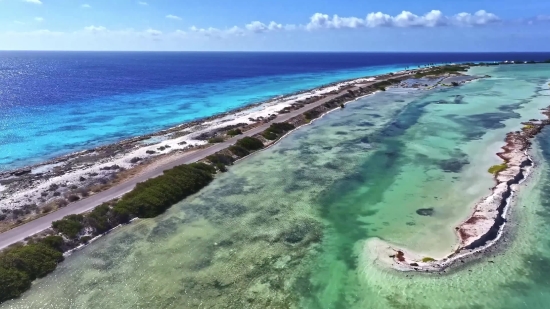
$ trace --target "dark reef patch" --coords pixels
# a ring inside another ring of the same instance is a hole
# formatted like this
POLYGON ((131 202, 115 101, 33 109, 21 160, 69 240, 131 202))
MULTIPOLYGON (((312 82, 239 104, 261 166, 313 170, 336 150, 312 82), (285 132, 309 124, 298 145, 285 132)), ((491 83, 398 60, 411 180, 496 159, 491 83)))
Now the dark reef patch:
POLYGON ((432 216, 434 212, 434 208, 422 208, 417 210, 416 209, 416 213, 421 216, 432 216))

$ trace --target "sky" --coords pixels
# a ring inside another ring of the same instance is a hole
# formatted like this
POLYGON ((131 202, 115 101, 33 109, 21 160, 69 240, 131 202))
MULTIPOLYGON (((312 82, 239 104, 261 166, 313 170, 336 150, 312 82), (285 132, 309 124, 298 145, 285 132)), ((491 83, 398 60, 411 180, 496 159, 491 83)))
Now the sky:
POLYGON ((550 51, 550 1, 519 0, 414 0, 230 0, 0 0, 0 50, 101 50, 194 51, 433 51, 477 52, 494 51, 550 51))

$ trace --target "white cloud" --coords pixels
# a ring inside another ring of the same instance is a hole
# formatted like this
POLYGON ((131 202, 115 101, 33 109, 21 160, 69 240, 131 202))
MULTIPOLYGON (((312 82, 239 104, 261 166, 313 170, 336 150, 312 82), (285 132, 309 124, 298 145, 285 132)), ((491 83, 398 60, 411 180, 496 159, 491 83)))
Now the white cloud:
POLYGON ((271 31, 284 30, 291 30, 295 28, 295 26, 293 25, 283 25, 272 21, 268 24, 265 24, 259 21, 254 21, 244 26, 246 27, 244 28, 255 33, 259 33, 271 31))
POLYGON ((140 5, 146 6, 149 4, 146 2, 142 1, 138 1, 139 6, 140 5))
POLYGON ((459 25, 466 26, 484 25, 500 21, 499 17, 492 13, 489 13, 484 10, 480 10, 473 14, 467 13, 459 13, 453 17, 453 22, 459 25))
POLYGON ((17 20, 13 22, 16 24, 23 25, 26 23, 17 20))
POLYGON ((182 18, 178 16, 170 14, 168 15, 166 15, 167 20, 168 19, 177 20, 182 20, 182 18))
POLYGON ((236 26, 233 26, 233 27, 226 30, 227 33, 233 35, 239 36, 243 36, 245 33, 246 32, 242 29, 236 26))
POLYGON ((245 26, 246 29, 253 32, 259 33, 264 32, 268 30, 268 26, 261 22, 257 21, 253 21, 245 26))
POLYGON ((462 26, 475 26, 484 25, 500 21, 500 18, 494 14, 481 10, 473 14, 467 13, 461 13, 454 16, 445 16, 440 10, 433 10, 421 16, 408 11, 404 11, 397 15, 393 16, 380 12, 374 12, 367 14, 366 18, 350 17, 341 17, 337 15, 330 16, 326 14, 316 13, 310 17, 310 22, 306 25, 306 29, 310 30, 326 28, 327 29, 354 28, 369 27, 367 28, 382 27, 432 27, 453 25, 462 26))
POLYGON ((162 35, 162 32, 161 31, 149 28, 149 29, 146 30, 145 33, 152 36, 158 36, 162 35))
POLYGON ((198 28, 194 26, 193 25, 190 29, 190 31, 201 34, 206 36, 213 37, 218 37, 222 35, 223 33, 222 31, 216 28, 211 27, 207 28, 198 28))
POLYGON ((23 0, 23 1, 28 3, 39 4, 39 5, 42 4, 41 0, 23 0))
POLYGON ((40 22, 44 21, 44 18, 40 17, 35 17, 34 20, 38 22, 40 22))
POLYGON ((91 5, 87 4, 83 4, 82 3, 81 8, 87 8, 85 9, 91 8, 91 5))
POLYGON ((86 32, 87 31, 94 33, 104 32, 108 29, 102 26, 96 26, 92 25, 84 28, 86 32))

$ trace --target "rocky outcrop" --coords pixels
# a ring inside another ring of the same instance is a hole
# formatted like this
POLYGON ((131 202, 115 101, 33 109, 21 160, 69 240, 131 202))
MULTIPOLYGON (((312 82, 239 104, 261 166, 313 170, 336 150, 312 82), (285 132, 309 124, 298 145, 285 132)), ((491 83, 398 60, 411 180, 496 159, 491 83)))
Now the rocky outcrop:
POLYGON ((504 161, 502 169, 497 169, 494 177, 496 184, 491 190, 491 194, 480 201, 475 207, 470 217, 461 224, 455 228, 460 241, 457 249, 452 253, 443 259, 426 261, 405 253, 401 250, 396 250, 397 254, 393 257, 397 269, 412 271, 441 271, 450 266, 454 261, 487 248, 496 242, 499 238, 506 222, 506 214, 512 196, 518 189, 518 184, 528 176, 533 166, 533 162, 529 156, 528 151, 531 146, 531 139, 541 132, 544 127, 550 123, 550 106, 542 112, 547 118, 543 120, 533 120, 523 123, 524 127, 519 131, 508 133, 505 140, 507 144, 502 147, 503 151, 496 154, 504 161))

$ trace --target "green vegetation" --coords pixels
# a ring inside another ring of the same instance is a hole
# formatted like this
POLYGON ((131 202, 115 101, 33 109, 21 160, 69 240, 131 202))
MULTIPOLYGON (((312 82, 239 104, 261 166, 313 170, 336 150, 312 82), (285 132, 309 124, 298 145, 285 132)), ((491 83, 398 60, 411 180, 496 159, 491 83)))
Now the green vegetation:
MULTIPOLYGON (((159 215, 172 205, 197 192, 209 183, 216 172, 216 168, 205 163, 194 163, 187 165, 181 165, 166 171, 160 176, 138 184, 134 190, 126 194, 117 202, 112 207, 108 204, 100 205, 88 214, 80 215, 70 215, 52 223, 52 228, 63 236, 49 236, 37 241, 31 241, 25 245, 20 244, 0 252, 0 303, 19 296, 30 287, 33 280, 44 276, 53 271, 59 262, 63 260, 63 251, 87 242, 94 237, 106 232, 119 224, 126 223, 133 217, 149 218, 159 215)), ((216 155, 214 160, 221 162, 228 162, 230 156, 216 155)))
POLYGON ((427 263, 427 262, 431 262, 435 261, 435 259, 430 257, 424 257, 423 259, 422 257, 422 262, 427 263))
POLYGON ((253 137, 244 137, 236 142, 235 146, 239 146, 249 151, 255 151, 263 148, 264 146, 262 142, 258 139, 253 137))
POLYGON ((289 131, 295 128, 295 126, 291 124, 282 122, 284 123, 273 123, 269 128, 265 130, 262 134, 263 137, 269 140, 275 140, 279 138, 289 131))
POLYGON ((83 222, 84 220, 84 216, 75 214, 76 215, 70 215, 65 217, 61 220, 56 221, 52 222, 52 227, 58 232, 66 236, 67 237, 72 239, 76 238, 84 226, 83 222))
POLYGON ((208 138, 208 143, 212 144, 216 143, 220 143, 224 141, 225 140, 221 137, 213 137, 209 139, 208 138))
POLYGON ((525 125, 522 129, 522 130, 526 131, 524 130, 529 130, 534 128, 534 126, 530 124, 525 125))
POLYGON ((239 129, 232 129, 234 130, 230 130, 227 132, 227 136, 228 135, 232 137, 237 135, 241 135, 242 133, 243 132, 239 129))
POLYGON ((218 153, 207 157, 206 159, 214 165, 218 170, 222 172, 226 172, 227 170, 226 166, 228 165, 232 165, 235 160, 233 157, 228 155, 218 153))
POLYGON ((50 243, 56 243, 50 238, 46 238, 49 240, 26 245, 20 245, 9 248, 0 253, 0 302, 2 302, 19 296, 31 286, 31 282, 37 278, 43 277, 54 270, 59 262, 63 260, 62 252, 58 248, 50 246, 50 243))
POLYGON ((247 155, 251 153, 246 149, 240 146, 234 145, 228 148, 234 155, 240 158, 247 156, 247 155))
POLYGON ((464 72, 466 71, 468 67, 467 66, 455 65, 447 65, 445 66, 439 66, 428 70, 424 72, 418 72, 415 74, 415 78, 421 78, 430 75, 454 74, 456 74, 460 72, 464 72))
POLYGON ((319 117, 321 114, 321 112, 316 110, 312 110, 308 111, 303 114, 306 120, 310 121, 314 119, 319 117))
POLYGON ((138 183, 134 190, 124 195, 116 204, 113 208, 117 212, 137 217, 144 218, 154 217, 162 213, 171 206, 188 196, 197 192, 209 183, 213 178, 212 173, 206 171, 189 165, 180 165, 164 172, 162 176, 150 179, 142 183, 138 183))
POLYGON ((507 164, 505 163, 501 163, 503 164, 491 166, 488 170, 488 172, 495 175, 504 170, 507 168, 507 164))

